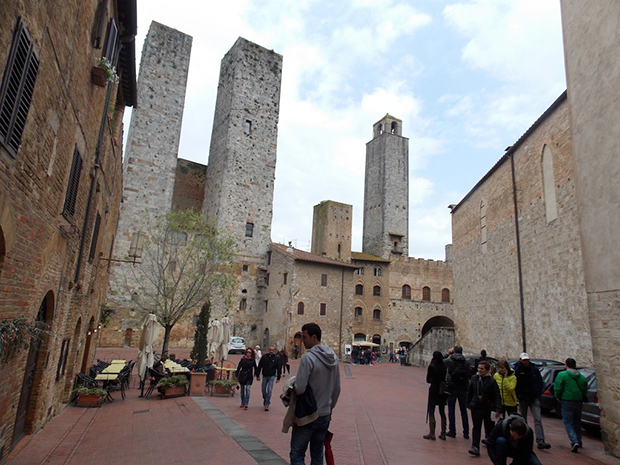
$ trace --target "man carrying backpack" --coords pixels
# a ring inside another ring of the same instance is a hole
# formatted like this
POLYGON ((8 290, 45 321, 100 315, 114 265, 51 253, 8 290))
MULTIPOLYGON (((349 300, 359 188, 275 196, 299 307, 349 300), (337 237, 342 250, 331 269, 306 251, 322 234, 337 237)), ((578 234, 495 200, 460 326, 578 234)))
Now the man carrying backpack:
POLYGON ((532 430, 521 416, 513 414, 497 424, 491 432, 487 440, 487 451, 491 460, 494 465, 507 465, 507 457, 513 458, 512 465, 541 465, 541 463, 533 451, 534 435, 532 430))
POLYGON ((462 354, 463 350, 461 346, 455 346, 454 349, 449 349, 447 358, 444 361, 448 369, 447 384, 447 389, 449 393, 448 402, 448 410, 449 430, 446 434, 447 437, 456 438, 456 423, 455 414, 456 402, 458 401, 462 421, 463 431, 463 437, 469 440, 469 425, 466 401, 467 389, 470 378, 470 372, 465 358, 462 354))

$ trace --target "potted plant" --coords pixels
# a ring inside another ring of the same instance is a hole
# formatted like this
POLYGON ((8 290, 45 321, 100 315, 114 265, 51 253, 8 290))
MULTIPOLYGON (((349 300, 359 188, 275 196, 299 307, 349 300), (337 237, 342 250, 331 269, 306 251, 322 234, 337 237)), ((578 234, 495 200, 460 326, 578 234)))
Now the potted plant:
POLYGON ((175 375, 168 377, 162 378, 157 385, 158 390, 163 398, 183 396, 189 383, 188 378, 184 375, 175 375))
POLYGON ((106 389, 81 386, 72 390, 75 395, 75 405, 89 407, 100 406, 103 401, 104 397, 107 393, 106 389))
POLYGON ((92 70, 92 80, 95 85, 103 87, 108 83, 113 83, 118 81, 118 77, 116 73, 116 69, 107 58, 103 57, 97 61, 95 66, 92 70))
POLYGON ((225 380, 211 380, 210 383, 215 391, 220 394, 224 394, 234 396, 234 389, 237 385, 239 381, 235 380, 223 379, 225 380))

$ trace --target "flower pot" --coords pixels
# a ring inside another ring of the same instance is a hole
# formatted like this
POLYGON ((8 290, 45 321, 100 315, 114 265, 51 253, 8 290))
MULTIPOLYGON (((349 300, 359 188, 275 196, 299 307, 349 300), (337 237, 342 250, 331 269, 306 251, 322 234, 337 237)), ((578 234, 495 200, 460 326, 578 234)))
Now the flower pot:
POLYGON ((89 407, 96 407, 101 405, 102 396, 95 394, 77 394, 77 397, 75 403, 76 406, 89 407))
POLYGON ((93 67, 91 75, 93 84, 94 84, 101 87, 105 87, 106 85, 105 73, 103 69, 97 67, 93 67))
POLYGON ((193 372, 190 378, 190 393, 189 391, 190 396, 200 396, 204 395, 205 388, 206 384, 207 373, 193 372))
POLYGON ((185 395, 185 388, 184 384, 179 386, 169 386, 164 388, 162 397, 167 398, 183 396, 185 395))
POLYGON ((234 395, 234 388, 228 388, 224 386, 218 384, 214 384, 214 389, 217 394, 230 395, 234 395))

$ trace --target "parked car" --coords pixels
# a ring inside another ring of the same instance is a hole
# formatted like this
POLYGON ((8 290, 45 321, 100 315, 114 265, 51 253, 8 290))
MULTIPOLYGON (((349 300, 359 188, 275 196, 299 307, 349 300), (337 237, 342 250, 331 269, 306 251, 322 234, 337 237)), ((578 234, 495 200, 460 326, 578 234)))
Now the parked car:
POLYGON ((543 366, 539 367, 543 383, 543 392, 540 401, 542 412, 554 412, 557 416, 561 418, 561 407, 554 394, 554 383, 558 373, 565 370, 565 365, 560 366, 543 366))
MULTIPOLYGON (((530 359, 530 363, 532 363, 540 368, 540 367, 547 366, 555 366, 564 367, 566 363, 558 361, 549 359, 530 359)), ((508 359, 509 365, 513 366, 520 360, 518 359, 508 359)))
POLYGON ((600 428, 600 409, 598 401, 596 376, 594 368, 587 367, 578 369, 586 378, 588 382, 588 402, 584 402, 582 410, 582 425, 586 428, 593 428, 597 429, 600 428))
POLYGON ((244 338, 235 336, 230 338, 230 342, 228 344, 228 352, 231 353, 239 353, 243 354, 245 352, 246 348, 244 338))
MULTIPOLYGON (((471 374, 473 375, 477 373, 476 361, 481 357, 472 355, 466 355, 465 357, 467 365, 469 365, 471 374)), ((486 357, 486 359, 491 365, 491 373, 497 372, 498 364, 498 360, 494 358, 490 357, 486 357)))

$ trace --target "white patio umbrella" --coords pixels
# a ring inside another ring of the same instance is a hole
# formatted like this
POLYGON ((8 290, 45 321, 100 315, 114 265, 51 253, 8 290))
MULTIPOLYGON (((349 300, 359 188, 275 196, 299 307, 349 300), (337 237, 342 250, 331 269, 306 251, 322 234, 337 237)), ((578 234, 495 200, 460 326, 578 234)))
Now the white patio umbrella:
POLYGON ((153 341, 154 339, 155 327, 157 323, 157 317, 153 314, 149 314, 142 325, 142 332, 138 350, 138 354, 136 358, 136 364, 143 391, 145 376, 147 368, 152 368, 154 363, 153 341))
POLYGON ((230 339, 230 320, 228 317, 224 317, 221 321, 220 334, 221 332, 221 341, 219 347, 219 360, 223 361, 227 359, 228 349, 228 342, 230 339))
POLYGON ((214 359, 218 354, 219 347, 220 343, 221 332, 220 327, 220 322, 217 320, 212 320, 209 324, 209 328, 207 336, 208 340, 208 354, 209 358, 214 359))

